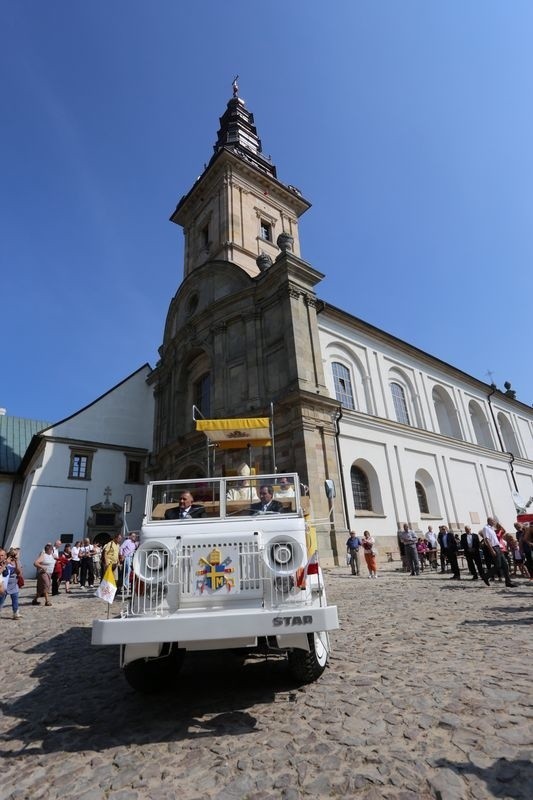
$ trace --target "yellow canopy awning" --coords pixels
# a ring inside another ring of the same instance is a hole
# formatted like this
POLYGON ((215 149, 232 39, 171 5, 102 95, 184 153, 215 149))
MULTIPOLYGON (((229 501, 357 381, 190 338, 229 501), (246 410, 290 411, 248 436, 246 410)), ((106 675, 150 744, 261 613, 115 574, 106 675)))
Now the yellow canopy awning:
POLYGON ((223 449, 235 449, 244 448, 249 445, 254 447, 271 446, 270 421, 268 417, 266 418, 218 419, 214 420, 196 420, 196 430, 204 432, 209 439, 223 449))

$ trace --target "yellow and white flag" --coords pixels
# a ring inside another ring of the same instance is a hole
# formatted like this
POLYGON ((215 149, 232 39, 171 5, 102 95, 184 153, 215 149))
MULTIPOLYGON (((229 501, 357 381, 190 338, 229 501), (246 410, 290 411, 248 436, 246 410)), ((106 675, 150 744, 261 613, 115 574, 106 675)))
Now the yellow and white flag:
POLYGON ((113 602, 117 589, 115 579, 111 565, 108 565, 95 595, 101 599, 111 604, 113 602))

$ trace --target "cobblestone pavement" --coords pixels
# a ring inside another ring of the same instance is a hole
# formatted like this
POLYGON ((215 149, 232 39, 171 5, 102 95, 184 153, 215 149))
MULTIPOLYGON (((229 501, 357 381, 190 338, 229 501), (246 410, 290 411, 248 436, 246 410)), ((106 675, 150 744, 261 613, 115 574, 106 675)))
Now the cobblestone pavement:
POLYGON ((89 643, 92 617, 105 615, 106 605, 84 592, 56 597, 52 608, 29 606, 32 583, 22 590, 21 621, 12 621, 10 607, 1 610, 3 658, 0 798, 75 798, 79 800, 193 799, 253 800, 340 797, 408 799, 528 798, 532 795, 533 716, 531 683, 533 582, 517 578, 518 588, 486 587, 463 572, 461 583, 427 571, 416 579, 396 571, 397 563, 387 564, 377 581, 352 576, 342 567, 327 573, 329 599, 339 606, 342 628, 332 636, 334 651, 330 666, 318 682, 301 688, 291 683, 282 660, 251 659, 242 667, 231 655, 190 657, 169 694, 148 697, 135 694, 123 681, 115 648, 94 648, 89 643))

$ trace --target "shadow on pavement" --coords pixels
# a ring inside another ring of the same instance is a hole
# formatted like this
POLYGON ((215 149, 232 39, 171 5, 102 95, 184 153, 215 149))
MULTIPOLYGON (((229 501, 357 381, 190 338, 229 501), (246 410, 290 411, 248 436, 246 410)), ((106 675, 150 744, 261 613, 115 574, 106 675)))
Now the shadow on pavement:
POLYGON ((487 768, 480 768, 469 762, 457 763, 442 758, 436 762, 436 766, 448 768, 454 772, 463 775, 472 775, 485 782, 487 788, 493 797, 525 799, 531 796, 531 788, 533 784, 533 764, 528 760, 523 759, 511 760, 500 758, 487 768))
POLYGON ((182 669, 176 674, 175 683, 164 694, 144 695, 134 692, 126 682, 118 665, 118 647, 93 647, 90 643, 90 628, 74 628, 26 650, 29 655, 41 654, 42 658, 30 675, 39 682, 30 692, 0 703, 6 721, 11 717, 17 720, 15 726, 4 734, 3 739, 8 742, 20 741, 20 749, 0 749, 0 755, 9 756, 68 751, 103 750, 121 745, 192 739, 204 736, 241 735, 256 732, 256 718, 245 709, 261 704, 272 704, 280 694, 283 705, 282 716, 288 715, 286 704, 295 700, 298 692, 283 659, 253 657, 245 664, 231 652, 189 654, 182 669))

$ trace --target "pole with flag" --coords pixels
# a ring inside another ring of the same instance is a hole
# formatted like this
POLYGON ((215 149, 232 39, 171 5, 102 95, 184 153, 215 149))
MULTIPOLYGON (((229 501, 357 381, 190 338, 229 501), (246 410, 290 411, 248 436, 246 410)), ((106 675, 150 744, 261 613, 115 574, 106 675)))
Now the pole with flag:
POLYGON ((112 604, 117 590, 117 588, 112 566, 108 565, 102 578, 98 588, 96 591, 95 595, 106 602, 110 605, 112 604))

